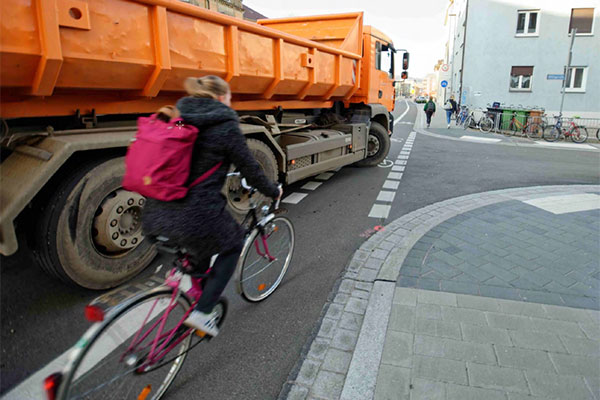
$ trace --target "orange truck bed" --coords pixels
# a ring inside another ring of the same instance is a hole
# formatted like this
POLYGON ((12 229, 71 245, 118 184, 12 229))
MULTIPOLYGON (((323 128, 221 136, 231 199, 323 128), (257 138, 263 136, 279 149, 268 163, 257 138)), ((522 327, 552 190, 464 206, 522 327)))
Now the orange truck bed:
POLYGON ((180 97, 184 78, 209 74, 221 76, 230 83, 233 95, 233 107, 239 110, 265 110, 281 106, 285 108, 313 108, 330 106, 335 99, 352 103, 356 92, 369 93, 361 84, 363 17, 361 13, 262 21, 258 24, 227 16, 175 0, 3 0, 1 4, 0 49, 1 117, 7 119, 15 118, 72 115, 76 112, 104 114, 147 113, 180 97))

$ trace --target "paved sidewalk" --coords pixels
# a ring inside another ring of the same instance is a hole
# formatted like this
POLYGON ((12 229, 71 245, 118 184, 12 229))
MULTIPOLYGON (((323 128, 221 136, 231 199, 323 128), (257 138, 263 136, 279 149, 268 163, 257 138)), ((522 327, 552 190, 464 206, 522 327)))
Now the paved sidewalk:
POLYGON ((434 114, 430 128, 426 128, 426 118, 422 107, 417 103, 419 115, 415 124, 415 128, 419 133, 454 140, 459 140, 471 142, 498 144, 504 145, 542 147, 547 148, 576 150, 595 151, 600 150, 600 145, 596 139, 595 135, 591 135, 585 143, 581 144, 574 143, 569 140, 563 140, 558 142, 550 143, 542 139, 534 140, 525 137, 513 136, 509 136, 498 133, 484 133, 477 129, 465 129, 461 126, 457 127, 453 119, 449 129, 447 127, 446 115, 443 106, 438 105, 438 111, 434 114))
POLYGON ((353 257, 325 307, 318 329, 281 393, 280 399, 445 399, 449 400, 484 399, 589 399, 600 400, 600 205, 600 185, 574 185, 523 188, 495 191, 465 196, 430 205, 399 218, 365 242, 353 257))

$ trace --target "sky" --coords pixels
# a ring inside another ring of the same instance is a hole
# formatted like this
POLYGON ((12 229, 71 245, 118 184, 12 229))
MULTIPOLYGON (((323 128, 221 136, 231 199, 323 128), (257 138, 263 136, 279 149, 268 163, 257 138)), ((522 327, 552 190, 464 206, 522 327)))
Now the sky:
MULTIPOLYGON (((447 29, 444 25, 444 19, 449 0, 334 0, 243 0, 244 4, 270 18, 274 18, 364 11, 364 24, 374 26, 392 39, 396 48, 409 50, 410 55, 409 78, 423 78, 429 73, 433 72, 433 68, 439 59, 443 59, 445 44, 447 37, 447 29)), ((396 61, 396 75, 401 74, 400 63, 396 61)))

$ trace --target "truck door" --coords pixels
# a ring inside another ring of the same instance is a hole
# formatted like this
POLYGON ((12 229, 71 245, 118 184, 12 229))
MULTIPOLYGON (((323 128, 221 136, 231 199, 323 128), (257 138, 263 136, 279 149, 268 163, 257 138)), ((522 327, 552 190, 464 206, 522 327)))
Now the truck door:
POLYGON ((376 43, 376 51, 375 66, 378 79, 378 94, 379 102, 391 110, 394 104, 394 88, 393 84, 394 76, 394 55, 395 51, 393 47, 384 42, 377 40, 376 43))

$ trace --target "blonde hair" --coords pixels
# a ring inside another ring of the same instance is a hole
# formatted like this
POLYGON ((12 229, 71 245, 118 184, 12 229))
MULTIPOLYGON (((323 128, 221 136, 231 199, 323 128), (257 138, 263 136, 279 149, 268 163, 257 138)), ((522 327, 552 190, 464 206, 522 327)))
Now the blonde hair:
POLYGON ((209 75, 197 78, 191 77, 185 79, 184 87, 188 94, 195 97, 210 98, 217 100, 219 96, 225 96, 230 90, 228 83, 220 77, 212 75, 209 75))

